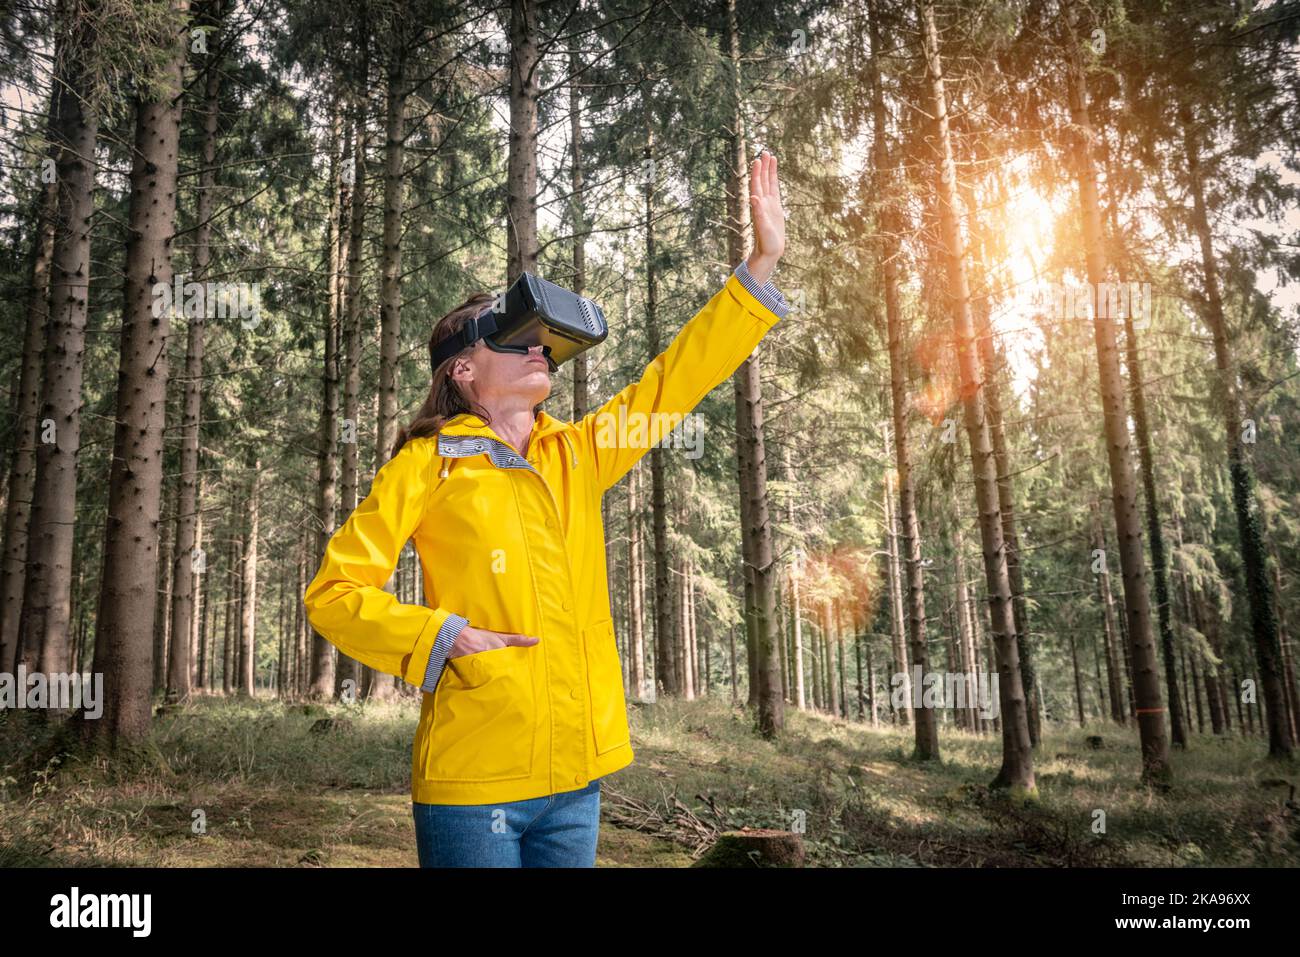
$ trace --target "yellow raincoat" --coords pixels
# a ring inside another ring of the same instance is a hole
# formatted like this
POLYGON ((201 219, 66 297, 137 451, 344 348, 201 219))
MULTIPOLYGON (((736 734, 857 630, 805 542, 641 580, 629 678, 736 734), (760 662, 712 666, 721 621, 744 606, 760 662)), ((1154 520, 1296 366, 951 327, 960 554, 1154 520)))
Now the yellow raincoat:
POLYGON ((537 636, 538 645, 495 649, 449 658, 432 694, 425 692, 413 750, 412 798, 415 802, 460 805, 518 801, 576 789, 633 761, 619 655, 609 599, 601 498, 675 422, 735 371, 787 309, 778 292, 775 312, 732 272, 722 288, 630 386, 577 423, 562 422, 541 411, 536 418, 525 460, 476 416, 466 413, 449 420, 437 436, 410 439, 376 474, 368 495, 333 536, 303 599, 311 626, 343 652, 366 665, 421 687, 437 632, 453 613, 478 628, 537 636), (401 603, 384 588, 410 538, 421 561, 427 607, 401 603), (649 440, 637 423, 668 422, 649 440))

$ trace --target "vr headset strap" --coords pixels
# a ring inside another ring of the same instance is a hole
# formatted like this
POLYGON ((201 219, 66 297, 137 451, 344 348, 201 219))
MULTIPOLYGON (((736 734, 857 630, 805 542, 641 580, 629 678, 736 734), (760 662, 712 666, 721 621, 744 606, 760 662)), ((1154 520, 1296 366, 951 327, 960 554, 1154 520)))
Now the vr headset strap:
POLYGON ((464 349, 471 346, 480 339, 490 336, 498 331, 496 315, 489 306, 488 308, 465 323, 460 332, 447 338, 434 349, 432 359, 433 371, 437 369, 441 364, 464 349))

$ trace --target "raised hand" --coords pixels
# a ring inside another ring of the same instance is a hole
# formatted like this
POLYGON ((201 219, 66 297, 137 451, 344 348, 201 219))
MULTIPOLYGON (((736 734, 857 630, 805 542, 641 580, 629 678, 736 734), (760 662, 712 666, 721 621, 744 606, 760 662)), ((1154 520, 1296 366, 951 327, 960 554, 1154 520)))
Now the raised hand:
POLYGON ((759 157, 752 162, 750 172, 750 206, 754 237, 754 247, 746 262, 750 272, 762 283, 769 279, 785 248, 785 216, 781 201, 776 157, 764 150, 759 157))

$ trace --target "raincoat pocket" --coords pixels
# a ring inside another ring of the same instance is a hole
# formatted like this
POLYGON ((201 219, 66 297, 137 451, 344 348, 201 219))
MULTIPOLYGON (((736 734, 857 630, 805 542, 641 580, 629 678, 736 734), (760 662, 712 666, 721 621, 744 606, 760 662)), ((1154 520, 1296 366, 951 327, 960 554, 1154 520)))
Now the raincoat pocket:
POLYGON ((537 720, 533 676, 535 646, 508 646, 446 659, 448 665, 435 691, 432 723, 427 739, 426 777, 431 780, 474 782, 499 781, 531 776, 537 720))
POLYGON ((599 755, 629 743, 630 735, 627 718, 621 666, 611 618, 606 618, 587 628, 583 631, 588 671, 588 684, 596 752, 599 755))

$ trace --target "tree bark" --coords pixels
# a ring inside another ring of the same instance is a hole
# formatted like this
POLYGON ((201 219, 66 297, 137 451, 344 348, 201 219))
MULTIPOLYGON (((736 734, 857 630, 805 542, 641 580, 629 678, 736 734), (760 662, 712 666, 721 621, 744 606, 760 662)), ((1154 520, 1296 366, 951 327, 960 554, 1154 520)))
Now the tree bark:
POLYGON ((184 60, 184 25, 190 0, 171 0, 173 20, 159 66, 156 99, 138 101, 132 167, 114 445, 110 478, 99 612, 93 670, 104 674, 104 704, 101 719, 84 722, 84 734, 112 747, 144 738, 151 724, 151 634, 157 602, 159 518, 163 485, 163 441, 168 373, 167 347, 172 310, 163 309, 154 294, 155 284, 171 284, 184 60))
MULTIPOLYGON (((339 387, 339 338, 341 310, 341 255, 342 217, 348 214, 349 187, 343 182, 342 165, 347 159, 351 137, 340 154, 339 143, 342 120, 337 93, 331 105, 330 120, 330 209, 326 232, 326 306, 323 325, 324 343, 321 416, 318 438, 318 475, 316 505, 317 517, 314 547, 316 556, 322 556, 336 529, 338 488, 336 473, 338 469, 339 387)), ((313 697, 325 697, 333 683, 329 643, 312 630, 310 665, 307 690, 313 697)))
MULTIPOLYGON (((655 625, 655 663, 656 699, 659 694, 674 696, 680 692, 673 663, 673 626, 669 595, 669 560, 667 536, 666 450, 658 446, 649 450, 651 484, 652 544, 654 565, 655 625)), ((648 102, 646 112, 647 144, 645 150, 645 196, 646 328, 648 352, 656 358, 661 352, 657 307, 656 237, 654 227, 655 197, 655 142, 648 102)))
POLYGON ((954 536, 956 592, 955 635, 960 643, 960 669, 971 677, 965 681, 966 711, 964 718, 967 726, 972 732, 978 733, 980 729, 979 709, 974 697, 977 686, 978 659, 975 654, 975 623, 969 614, 970 597, 967 585, 966 572, 963 554, 964 546, 961 534, 954 536))
MULTIPOLYGON (((340 515, 346 518, 357 506, 359 433, 362 271, 367 196, 366 163, 369 135, 365 117, 366 99, 363 91, 357 94, 350 210, 346 301, 342 332, 344 339, 344 369, 342 375, 343 405, 343 431, 340 470, 340 515)), ((312 698, 342 697, 348 681, 354 698, 360 695, 361 668, 359 663, 340 651, 331 676, 331 665, 335 660, 330 643, 314 632, 312 698)), ((363 55, 363 78, 369 75, 369 53, 363 55)))
POLYGON ((1084 708, 1083 686, 1074 632, 1074 628, 1070 628, 1066 630, 1070 649, 1076 701, 1077 716, 1080 727, 1084 727, 1086 723, 1084 708))
MULTIPOLYGON (((205 328, 204 313, 188 318, 181 438, 179 490, 173 565, 172 636, 183 634, 193 617, 197 579, 194 570, 197 554, 197 522, 199 509, 198 480, 205 328)), ((204 93, 202 123, 201 169, 197 194, 195 244, 192 263, 194 282, 205 283, 209 275, 211 258, 211 222, 214 210, 216 178, 216 150, 221 74, 215 51, 204 56, 204 93)), ((173 641, 168 670, 166 699, 173 702, 187 700, 191 693, 191 658, 189 641, 173 641)), ((222 0, 212 0, 204 5, 203 23, 218 27, 222 17, 222 0)), ((209 34, 208 43, 216 43, 215 34, 209 34)))
MULTIPOLYGON (((1023 572, 1020 560, 1020 544, 1016 520, 1010 461, 1005 435, 998 372, 1003 360, 993 340, 989 301, 986 295, 977 298, 974 310, 977 322, 977 341, 985 376, 986 408, 991 440, 998 479, 999 510, 1006 549, 1007 570, 1012 592, 1012 612, 1020 655, 1025 693, 1028 705, 1028 723, 1031 747, 1038 747, 1041 736, 1041 717, 1037 704, 1036 688, 1037 682, 1032 660, 1033 643, 1029 638, 1028 606, 1024 594, 1023 572)), ((978 223, 971 232, 978 233, 978 223)))
MULTIPOLYGON (((734 374, 736 410, 742 501, 747 501, 742 540, 747 536, 750 544, 746 560, 753 583, 753 631, 750 636, 754 647, 754 700, 757 707, 757 724, 760 735, 771 740, 784 728, 784 701, 781 691, 779 655, 775 627, 776 601, 776 570, 769 513, 761 385, 760 350, 758 346, 734 374)), ((729 264, 737 266, 745 254, 749 213, 746 152, 740 67, 740 34, 735 0, 728 0, 728 24, 733 160, 730 172, 728 248, 729 264)))
POLYGON ((1204 317, 1212 335, 1215 364, 1215 391, 1224 425, 1231 487, 1250 615, 1252 645, 1260 674, 1269 744, 1269 757, 1277 758, 1290 757, 1295 744, 1288 718, 1280 643, 1271 585, 1268 574, 1261 518, 1255 496, 1253 471, 1242 442, 1242 401, 1238 390, 1228 336, 1202 178, 1200 149, 1190 107, 1185 103, 1179 103, 1179 119, 1182 129, 1189 182, 1193 200, 1193 224, 1200 248, 1204 290, 1204 317))
POLYGON ((175 483, 167 482, 164 477, 163 499, 166 503, 161 513, 158 532, 160 553, 157 568, 157 580, 156 593, 159 597, 156 606, 152 633, 154 637, 154 651, 151 659, 153 672, 151 688, 154 695, 161 696, 165 693, 170 648, 172 643, 169 614, 172 583, 171 575, 173 564, 171 552, 172 540, 168 535, 168 528, 174 522, 178 493, 175 483))
POLYGON ((240 659, 241 665, 239 689, 242 694, 252 696, 255 690, 257 591, 257 571, 259 536, 260 499, 260 460, 255 460, 250 483, 248 503, 248 534, 243 556, 241 594, 242 598, 240 640, 240 659))
POLYGON ((640 701, 645 699, 645 660, 644 633, 642 543, 639 494, 641 481, 639 468, 634 466, 630 471, 627 485, 629 532, 628 544, 629 588, 629 641, 631 649, 630 682, 635 700, 640 701))
MULTIPOLYGON (((1172 777, 1154 641, 1152 633, 1142 540, 1142 526, 1137 513, 1137 487, 1131 458, 1126 395, 1120 371, 1114 318, 1108 316, 1102 295, 1094 299, 1093 324, 1117 542, 1123 581, 1129 652, 1133 666, 1133 693, 1143 761, 1142 778, 1149 781, 1168 781, 1172 777)), ((1107 265, 1092 149, 1093 143, 1086 82, 1076 49, 1070 48, 1067 66, 1075 161, 1088 281, 1096 296, 1107 281, 1107 265)))
POLYGON ((537 208, 537 159, 538 73, 540 58, 536 37, 537 8, 526 0, 511 0, 509 28, 510 55, 509 134, 507 181, 507 248, 508 270, 506 281, 507 288, 522 271, 536 274, 538 257, 537 208))
POLYGON ((889 571, 890 613, 893 654, 898 669, 896 673, 902 676, 901 690, 905 704, 899 714, 901 724, 910 724, 913 710, 911 706, 912 694, 906 642, 907 616, 903 604, 903 588, 896 516, 892 504, 895 493, 894 482, 895 471, 888 470, 885 477, 884 504, 889 571))
MULTIPOLYGON (((1157 618, 1165 664, 1165 676, 1169 705, 1171 740, 1175 747, 1186 747, 1186 723, 1173 666, 1175 647, 1171 616, 1167 558, 1160 516, 1160 505, 1157 491, 1140 351, 1131 308, 1126 308, 1123 315, 1125 335, 1125 357, 1129 381, 1129 390, 1144 501, 1144 513, 1151 554, 1152 575, 1155 587, 1157 618)), ((1122 286, 1129 282, 1126 265, 1128 261, 1118 219, 1118 199, 1112 190, 1107 208, 1111 240, 1115 247, 1117 276, 1122 286)), ((1109 152, 1106 154, 1107 177, 1110 182, 1109 152)))
MULTIPOLYGON (((14 411, 15 423, 13 455, 10 465, 5 515, 3 564, 0 569, 0 672, 15 674, 21 613, 27 576, 26 565, 32 504, 35 490, 38 420, 41 402, 41 370, 47 323, 50 313, 50 285, 59 194, 57 177, 52 176, 41 191, 36 203, 26 323, 17 398, 14 411)), ((47 128, 50 141, 49 159, 57 164, 58 150, 55 145, 57 86, 51 95, 47 128)))
MULTIPOLYGON (((404 16, 400 13, 395 18, 386 78, 386 111, 384 165, 384 200, 380 273, 380 329, 378 415, 376 426, 375 471, 390 457, 396 437, 398 404, 397 383, 401 328, 401 246, 405 183, 404 172, 408 83, 406 76, 407 41, 404 16)), ((369 700, 390 700, 397 694, 396 678, 366 667, 365 694, 369 700)), ((384 589, 393 593, 394 586, 391 579, 384 589)))
POLYGON ((242 547, 238 537, 232 537, 227 558, 225 598, 225 610, 223 626, 222 661, 222 687, 223 695, 229 696, 235 688, 236 677, 235 672, 236 656, 233 629, 239 613, 239 585, 242 579, 242 575, 239 570, 242 547))
POLYGON ((797 709, 801 711, 806 710, 807 706, 806 680, 804 674, 802 618, 800 587, 800 575, 796 573, 791 575, 791 612, 793 636, 793 645, 792 666, 794 673, 794 683, 797 709))
MULTIPOLYGON (((586 280, 586 259, 585 255, 586 219, 584 204, 584 175, 581 144, 582 133, 581 102, 577 82, 582 66, 577 44, 569 46, 569 104, 571 179, 571 210, 573 234, 573 274, 571 290, 580 295, 584 292, 586 280)), ((590 409, 588 353, 581 353, 572 359, 573 391, 572 417, 575 422, 583 418, 590 409)))
POLYGON ((91 227, 94 214, 95 151, 99 122, 91 94, 96 38, 92 27, 100 6, 98 0, 90 0, 81 7, 83 17, 72 17, 69 6, 60 6, 61 67, 50 146, 55 150, 57 195, 50 277, 50 308, 43 360, 39 424, 41 439, 35 450, 36 469, 31 504, 26 557, 27 577, 14 660, 31 671, 66 671, 70 650, 68 641, 71 624, 71 564, 73 556, 86 321, 91 273, 91 227))
MULTIPOLYGON (((921 666, 923 675, 929 668, 925 615, 923 571, 908 423, 908 406, 903 338, 903 317, 898 295, 899 275, 896 249, 889 247, 899 239, 902 229, 901 215, 895 199, 895 169, 889 155, 887 123, 882 80, 878 66, 881 44, 878 10, 874 1, 869 5, 874 126, 873 169, 877 182, 877 195, 885 198, 881 210, 881 232, 886 241, 880 250, 881 272, 886 316, 890 377, 890 392, 898 502, 898 512, 889 516, 894 577, 904 568, 907 582, 907 635, 911 645, 911 663, 921 666), (894 535, 894 523, 901 524, 901 543, 894 535)), ((895 638, 894 656, 902 677, 906 703, 900 717, 904 724, 911 718, 915 723, 914 752, 925 761, 940 757, 935 714, 922 710, 913 715, 907 647, 900 642, 901 635, 895 638)), ((903 581, 896 581, 900 599, 903 581)))
POLYGON ((982 370, 976 348, 957 206, 956 174, 948 131, 947 104, 932 0, 922 0, 919 7, 934 128, 934 148, 938 157, 937 195, 941 234, 961 384, 965 423, 969 440, 994 643, 997 654, 1003 747, 1002 764, 992 786, 1008 788, 1014 797, 1037 795, 1011 598, 1011 590, 999 508, 996 467, 986 419, 982 370))
POLYGON ((1099 601, 1102 607, 1106 670, 1111 719, 1122 726, 1127 723, 1123 703, 1124 696, 1119 664, 1117 626, 1109 574, 1109 560, 1099 510, 1095 501, 1091 506, 1093 528, 1092 528, 1094 551, 1099 552, 1103 568, 1095 575, 1099 601))

